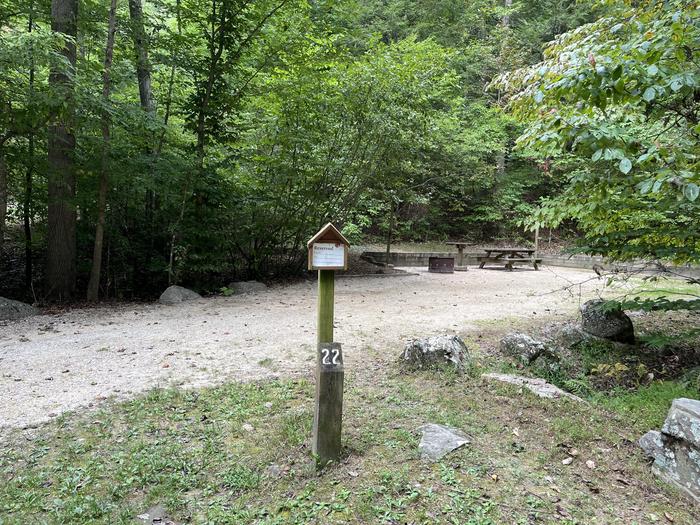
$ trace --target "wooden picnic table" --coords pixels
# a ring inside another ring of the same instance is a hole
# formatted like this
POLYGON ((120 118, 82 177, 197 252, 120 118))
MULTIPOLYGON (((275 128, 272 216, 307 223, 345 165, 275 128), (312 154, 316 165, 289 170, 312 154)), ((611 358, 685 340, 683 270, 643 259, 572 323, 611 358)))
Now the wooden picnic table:
POLYGON ((513 271, 513 265, 525 263, 532 264, 535 270, 539 270, 538 266, 542 260, 535 257, 536 249, 515 247, 516 248, 488 248, 484 249, 487 255, 478 257, 479 264, 479 268, 483 268, 487 263, 494 264, 500 264, 505 263, 505 268, 509 271, 513 271))
POLYGON ((466 269, 466 265, 464 263, 464 249, 468 246, 474 246, 477 244, 468 242, 460 241, 451 241, 445 243, 448 245, 457 247, 458 253, 457 267, 459 267, 462 269, 466 269))

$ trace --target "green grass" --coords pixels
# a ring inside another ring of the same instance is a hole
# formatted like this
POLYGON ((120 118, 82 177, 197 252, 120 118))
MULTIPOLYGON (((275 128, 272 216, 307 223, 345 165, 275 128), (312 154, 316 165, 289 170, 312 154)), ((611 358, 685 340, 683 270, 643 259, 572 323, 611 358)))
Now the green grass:
POLYGON ((630 298, 635 297, 639 297, 643 299, 657 299, 662 297, 666 297, 676 299, 700 299, 700 285, 690 284, 687 280, 670 277, 654 277, 646 279, 635 277, 627 279, 614 281, 610 288, 616 292, 623 292, 626 297, 630 298))
POLYGON ((699 516, 673 491, 658 484, 632 441, 638 436, 628 431, 627 418, 566 400, 543 400, 510 387, 485 382, 473 374, 447 374, 440 370, 412 373, 387 364, 381 369, 346 376, 343 460, 318 473, 309 448, 313 402, 313 384, 305 379, 228 385, 196 391, 156 390, 131 401, 104 406, 99 410, 66 415, 29 433, 14 431, 0 447, 0 524, 52 523, 79 524, 128 524, 152 505, 163 505, 176 523, 219 524, 441 524, 494 525, 504 523, 630 524, 647 522, 650 514, 672 513, 676 523, 695 524, 699 516), (435 465, 419 459, 417 427, 430 421, 462 428, 473 441, 435 465), (568 467, 560 464, 570 446, 582 450, 581 461, 568 467), (635 483, 621 491, 615 480, 621 468, 635 483), (590 472, 582 462, 594 458, 599 468, 590 472))
POLYGON ((641 432, 652 429, 659 429, 663 423, 673 400, 680 397, 697 399, 700 393, 697 385, 684 381, 657 381, 648 385, 642 386, 632 391, 625 390, 615 391, 607 395, 596 395, 596 402, 614 411, 624 417, 627 422, 641 432))

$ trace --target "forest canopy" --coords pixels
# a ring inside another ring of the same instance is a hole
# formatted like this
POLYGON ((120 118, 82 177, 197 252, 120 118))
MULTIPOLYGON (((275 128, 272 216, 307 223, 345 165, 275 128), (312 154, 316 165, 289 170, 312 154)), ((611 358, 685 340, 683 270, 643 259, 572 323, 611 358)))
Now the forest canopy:
POLYGON ((651 256, 683 261, 697 260, 697 121, 695 125, 697 14, 686 1, 630 7, 625 2, 502 0, 259 0, 113 0, 98 3, 81 0, 0 0, 0 260, 4 295, 59 300, 148 297, 174 282, 210 291, 234 278, 270 278, 298 274, 304 266, 304 242, 322 223, 333 219, 354 242, 369 234, 414 240, 460 238, 477 241, 522 236, 523 222, 571 226, 585 232, 585 251, 621 257, 651 256), (571 67, 561 68, 559 56, 570 57, 571 67), (596 197, 584 203, 579 198, 584 191, 596 197))

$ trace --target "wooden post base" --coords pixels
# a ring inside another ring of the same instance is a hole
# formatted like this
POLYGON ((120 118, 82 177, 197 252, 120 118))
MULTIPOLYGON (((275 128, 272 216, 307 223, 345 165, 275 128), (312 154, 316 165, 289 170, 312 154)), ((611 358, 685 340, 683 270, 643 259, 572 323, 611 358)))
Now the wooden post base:
POLYGON ((316 458, 318 467, 322 468, 332 461, 337 461, 341 456, 342 411, 344 378, 344 370, 341 347, 340 343, 319 343, 316 373, 316 398, 312 439, 312 451, 316 458))

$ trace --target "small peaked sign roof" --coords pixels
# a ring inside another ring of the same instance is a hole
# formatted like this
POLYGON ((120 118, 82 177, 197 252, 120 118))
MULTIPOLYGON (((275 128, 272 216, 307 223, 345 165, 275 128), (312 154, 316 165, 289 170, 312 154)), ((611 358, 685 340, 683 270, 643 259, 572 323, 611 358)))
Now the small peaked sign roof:
POLYGON ((329 222, 318 231, 307 243, 307 247, 311 246, 313 243, 325 241, 333 241, 342 243, 347 246, 351 246, 349 242, 342 234, 333 224, 329 222))

